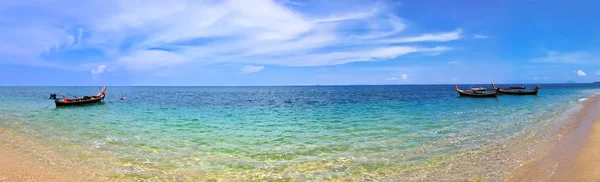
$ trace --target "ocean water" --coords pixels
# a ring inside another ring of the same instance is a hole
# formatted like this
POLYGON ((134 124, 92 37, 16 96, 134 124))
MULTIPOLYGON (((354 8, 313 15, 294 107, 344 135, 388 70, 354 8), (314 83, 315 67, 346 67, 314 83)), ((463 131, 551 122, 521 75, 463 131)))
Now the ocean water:
MULTIPOLYGON (((496 98, 471 98, 459 97, 452 85, 400 86, 312 86, 254 87, 108 87, 104 103, 82 107, 56 108, 47 97, 52 92, 81 96, 97 94, 98 87, 0 87, 0 126, 37 141, 68 161, 75 170, 82 165, 92 169, 100 175, 116 180, 168 180, 191 181, 215 179, 244 181, 267 180, 344 180, 359 181, 374 180, 387 181, 410 180, 499 180, 507 177, 512 169, 540 155, 551 140, 560 135, 559 130, 587 97, 599 92, 600 84, 544 84, 538 96, 500 96, 496 98), (127 101, 120 101, 120 97, 127 97, 127 101)), ((466 89, 471 85, 460 85, 466 89)))

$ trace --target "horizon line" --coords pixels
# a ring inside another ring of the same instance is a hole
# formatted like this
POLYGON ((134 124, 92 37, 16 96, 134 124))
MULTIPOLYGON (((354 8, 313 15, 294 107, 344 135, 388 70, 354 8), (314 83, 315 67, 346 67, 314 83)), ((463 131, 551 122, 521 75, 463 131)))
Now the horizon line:
MULTIPOLYGON (((455 84, 460 85, 470 85, 468 84, 477 85, 481 85, 492 84, 490 83, 431 83, 409 84, 294 84, 284 85, 286 84, 278 85, 107 85, 105 86, 128 87, 266 87, 289 86, 409 86, 432 85, 451 85, 455 84)), ((101 86, 103 85, 0 85, 0 87, 90 87, 101 86)), ((574 83, 566 83, 561 83, 493 83, 503 85, 508 84, 525 84, 529 85, 536 84, 544 85, 549 84, 593 84, 596 82, 574 83)))

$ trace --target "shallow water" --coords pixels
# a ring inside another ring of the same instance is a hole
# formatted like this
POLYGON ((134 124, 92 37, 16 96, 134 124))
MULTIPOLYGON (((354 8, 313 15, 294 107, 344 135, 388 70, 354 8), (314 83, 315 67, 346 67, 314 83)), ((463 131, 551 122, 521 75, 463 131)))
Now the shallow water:
POLYGON ((50 92, 69 93, 74 95, 95 94, 97 87, 0 87, 0 127, 7 128, 37 140, 75 162, 95 167, 110 177, 120 179, 169 179, 173 180, 222 179, 256 180, 261 179, 340 180, 478 180, 497 180, 505 178, 512 168, 538 155, 539 147, 556 135, 568 116, 568 112, 579 105, 580 100, 596 93, 599 86, 592 84, 556 84, 543 86, 538 96, 503 96, 483 99, 459 97, 452 85, 404 86, 321 86, 275 87, 108 87, 105 103, 81 107, 55 108, 51 100, 46 100, 50 92), (120 101, 120 97, 127 97, 128 101, 120 101))

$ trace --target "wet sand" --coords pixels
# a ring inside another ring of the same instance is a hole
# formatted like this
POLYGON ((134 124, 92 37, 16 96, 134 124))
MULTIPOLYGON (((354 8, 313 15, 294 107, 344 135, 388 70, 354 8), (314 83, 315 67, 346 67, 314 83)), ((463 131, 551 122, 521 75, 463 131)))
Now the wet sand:
POLYGON ((42 164, 26 156, 20 152, 9 148, 5 146, 0 146, 0 167, 0 181, 77 181, 74 179, 72 179, 71 175, 61 172, 50 167, 42 164))
POLYGON ((78 181, 98 181, 92 176, 80 175, 90 172, 84 167, 75 166, 71 161, 64 159, 61 155, 49 150, 42 145, 5 129, 0 129, 0 182, 17 181, 31 181, 35 182, 42 181, 59 181, 63 182, 78 181))
POLYGON ((600 98, 595 96, 586 102, 580 111, 575 115, 571 119, 563 128, 558 141, 553 143, 552 150, 548 151, 543 157, 526 162, 521 166, 513 170, 511 175, 507 181, 591 181, 596 182, 600 181, 600 98))

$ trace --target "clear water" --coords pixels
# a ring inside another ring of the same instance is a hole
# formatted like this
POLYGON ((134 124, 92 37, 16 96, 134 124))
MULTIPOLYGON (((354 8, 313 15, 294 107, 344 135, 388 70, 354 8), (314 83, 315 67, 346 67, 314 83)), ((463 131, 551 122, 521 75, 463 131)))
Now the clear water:
POLYGON ((72 162, 96 168, 108 177, 123 180, 155 179, 162 180, 205 180, 209 179, 240 180, 390 180, 498 180, 506 177, 511 169, 535 157, 540 146, 558 134, 558 130, 566 120, 568 111, 578 106, 579 100, 596 93, 600 85, 588 84, 542 85, 539 96, 501 96, 497 98, 460 98, 452 85, 407 86, 319 86, 271 87, 108 87, 106 100, 102 103, 83 107, 56 108, 47 97, 51 92, 68 93, 81 96, 95 94, 97 87, 0 87, 0 127, 12 130, 39 141, 72 162), (127 101, 120 101, 120 97, 127 97, 127 101))

